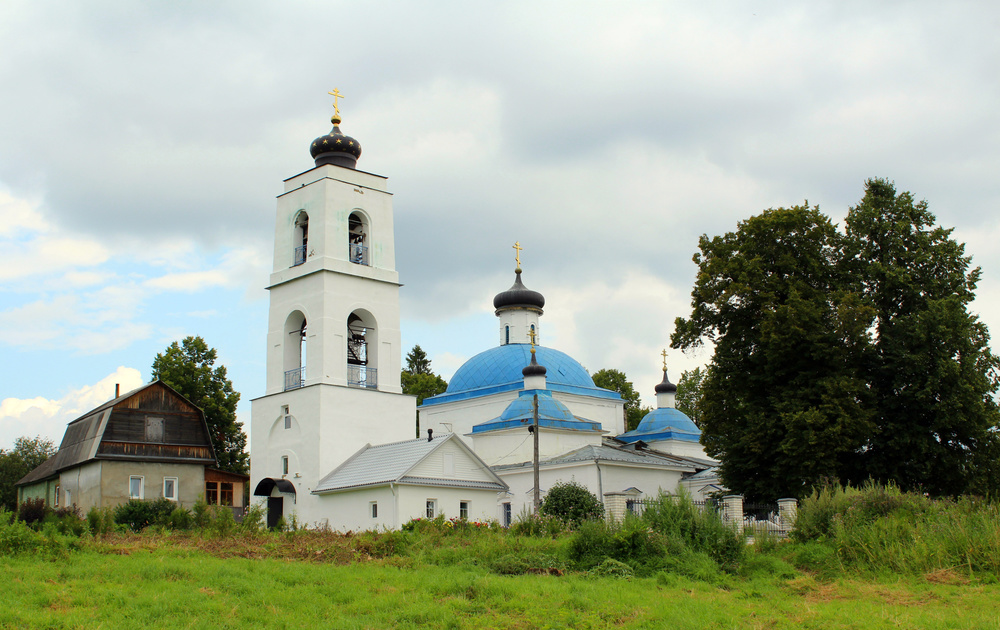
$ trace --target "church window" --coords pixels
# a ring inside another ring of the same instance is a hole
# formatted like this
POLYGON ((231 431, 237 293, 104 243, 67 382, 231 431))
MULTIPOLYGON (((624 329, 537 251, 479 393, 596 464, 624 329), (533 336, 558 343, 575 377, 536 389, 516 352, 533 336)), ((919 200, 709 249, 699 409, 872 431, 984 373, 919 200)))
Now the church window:
POLYGON ((296 216, 295 220, 294 237, 294 249, 293 266, 297 266, 302 264, 306 261, 308 244, 308 214, 304 211, 300 211, 296 216))
POLYGON ((289 471, 289 460, 288 456, 281 456, 281 475, 287 475, 289 471))
POLYGON ((469 507, 470 501, 460 501, 459 508, 459 517, 464 520, 467 520, 469 516, 469 507))
POLYGON ((351 314, 348 319, 347 342, 347 376, 348 386, 377 389, 377 361, 374 353, 378 347, 376 330, 373 325, 374 321, 369 314, 363 313, 366 318, 362 318, 361 314, 357 312, 351 314))
POLYGON ((348 224, 349 232, 349 260, 353 263, 363 265, 369 265, 369 249, 368 228, 366 219, 362 213, 354 212, 350 215, 348 224))
POLYGON ((533 344, 538 345, 539 341, 538 340, 538 336, 536 332, 535 326, 533 323, 530 327, 529 339, 530 338, 533 344))
POLYGON ((287 319, 285 324, 284 371, 284 391, 303 387, 306 375, 307 327, 307 320, 301 312, 295 310, 287 319))
POLYGON ((502 523, 503 527, 510 527, 512 518, 511 502, 504 502, 501 507, 502 507, 502 523))
POLYGON ((377 502, 373 501, 374 502, 370 502, 370 512, 371 518, 378 518, 378 506, 377 502))
POLYGON ((431 519, 435 518, 436 514, 436 499, 428 499, 426 502, 426 518, 431 519))
POLYGON ((54 503, 55 507, 59 507, 60 505, 60 486, 56 484, 55 488, 54 497, 54 503))
POLYGON ((142 476, 134 475, 129 477, 129 499, 144 499, 144 477, 142 476))
POLYGON ((510 326, 508 325, 506 326, 505 327, 505 345, 510 343, 510 326))
POLYGON ((163 481, 163 497, 168 500, 177 501, 177 485, 178 479, 175 477, 165 477, 163 481))
POLYGON ((284 420, 284 429, 289 430, 291 427, 291 417, 289 411, 289 406, 285 404, 282 408, 282 413, 284 420))

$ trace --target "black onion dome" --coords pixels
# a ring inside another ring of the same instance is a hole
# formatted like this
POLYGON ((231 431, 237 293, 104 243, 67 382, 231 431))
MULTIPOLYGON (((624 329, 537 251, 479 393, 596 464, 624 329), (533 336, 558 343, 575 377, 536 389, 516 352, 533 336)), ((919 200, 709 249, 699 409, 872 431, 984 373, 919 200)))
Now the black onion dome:
POLYGON ((521 270, 516 268, 516 278, 514 283, 511 288, 496 295, 493 302, 495 309, 499 310, 508 308, 521 307, 543 309, 545 302, 545 298, 539 292, 527 289, 521 282, 521 270))
POLYGON ((528 366, 522 369, 522 374, 524 377, 537 376, 545 376, 547 371, 545 367, 537 363, 537 362, 534 350, 532 348, 531 357, 531 361, 528 366))
POLYGON ((315 161, 316 166, 331 164, 354 169, 361 154, 361 145, 357 140, 342 133, 339 127, 340 119, 337 115, 331 119, 334 125, 330 133, 315 139, 311 144, 310 152, 315 161))
POLYGON ((654 390, 656 394, 665 393, 676 393, 677 389, 676 385, 670 382, 666 370, 664 370, 663 379, 659 384, 655 386, 654 390))

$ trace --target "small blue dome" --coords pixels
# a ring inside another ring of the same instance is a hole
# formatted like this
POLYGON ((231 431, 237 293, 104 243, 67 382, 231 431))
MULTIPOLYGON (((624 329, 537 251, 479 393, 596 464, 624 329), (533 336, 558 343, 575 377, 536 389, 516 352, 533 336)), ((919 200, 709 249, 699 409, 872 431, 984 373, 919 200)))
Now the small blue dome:
POLYGON ((601 431, 600 423, 577 417, 561 402, 554 398, 549 390, 524 390, 515 400, 511 402, 499 417, 474 426, 472 430, 473 434, 504 429, 515 428, 532 424, 534 411, 534 395, 538 394, 538 404, 539 426, 544 427, 583 431, 601 431))
POLYGON ((662 407, 652 411, 645 416, 635 430, 616 436, 619 440, 630 443, 642 440, 646 442, 662 441, 671 439, 696 442, 700 440, 701 431, 690 418, 680 411, 671 407, 662 407))

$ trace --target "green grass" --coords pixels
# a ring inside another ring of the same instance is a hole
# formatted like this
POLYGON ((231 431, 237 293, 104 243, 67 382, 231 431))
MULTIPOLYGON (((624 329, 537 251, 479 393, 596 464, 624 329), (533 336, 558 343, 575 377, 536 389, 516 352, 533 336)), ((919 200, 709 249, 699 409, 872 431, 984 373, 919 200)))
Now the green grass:
MULTIPOLYGON (((844 578, 828 581, 772 564, 777 556, 760 556, 770 569, 758 567, 749 578, 730 576, 716 585, 670 572, 647 578, 598 577, 585 573, 498 575, 484 562, 433 563, 405 555, 351 562, 344 553, 324 551, 344 538, 309 533, 292 535, 261 535, 223 541, 199 536, 144 535, 86 542, 83 549, 55 559, 28 553, 0 558, 0 582, 5 585, 0 627, 87 628, 331 627, 336 628, 797 628, 980 628, 1000 625, 1000 589, 950 572, 900 579, 866 581, 844 578)), ((479 545, 474 538, 442 537, 436 543, 474 554, 479 545)), ((557 540, 547 549, 559 553, 557 540)), ((535 538, 533 550, 542 548, 535 538)))

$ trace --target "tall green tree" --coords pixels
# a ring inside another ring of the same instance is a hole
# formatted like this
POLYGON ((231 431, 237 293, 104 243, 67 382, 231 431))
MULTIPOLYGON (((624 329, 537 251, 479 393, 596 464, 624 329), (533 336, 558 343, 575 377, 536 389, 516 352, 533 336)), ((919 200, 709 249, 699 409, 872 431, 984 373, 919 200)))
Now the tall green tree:
POLYGON ((406 360, 407 366, 405 371, 412 375, 421 374, 431 374, 431 361, 419 345, 415 345, 407 355, 406 360))
POLYGON ((616 369, 603 369, 596 372, 592 377, 596 386, 617 392, 621 395, 624 402, 625 424, 627 432, 637 428, 642 418, 651 411, 651 408, 642 406, 641 397, 627 377, 625 373, 616 369))
MULTIPOLYGON (((407 367, 401 373, 401 384, 403 393, 416 396, 416 406, 420 406, 425 398, 437 395, 445 392, 448 385, 446 381, 431 370, 431 361, 419 345, 415 345, 406 358, 407 367)), ((416 415, 415 426, 416 437, 420 437, 419 414, 416 415)))
POLYGON ((204 411, 219 469, 244 474, 249 474, 249 455, 246 451, 247 437, 236 417, 236 409, 240 396, 228 378, 225 366, 214 367, 218 352, 213 348, 209 348, 201 337, 189 336, 179 343, 175 341, 162 353, 157 354, 152 365, 152 380, 161 380, 174 389, 204 411))
POLYGON ((710 339, 716 348, 707 373, 702 377, 700 414, 702 441, 708 454, 721 460, 720 475, 730 489, 764 499, 805 493, 813 484, 826 477, 838 478, 844 465, 863 445, 872 428, 865 382, 857 375, 871 310, 846 288, 845 272, 838 264, 844 238, 817 208, 803 205, 767 210, 738 224, 737 230, 711 239, 702 235, 694 262, 699 265, 690 318, 677 318, 671 342, 674 348, 692 348, 710 339))
POLYGON ((863 374, 871 389, 875 423, 854 476, 894 482, 906 489, 922 488, 936 494, 955 494, 983 488, 983 476, 995 475, 996 429, 1000 417, 995 399, 999 362, 990 350, 988 329, 969 309, 982 271, 971 266, 963 244, 952 239, 952 230, 937 226, 925 200, 917 203, 909 192, 897 193, 893 184, 885 179, 867 180, 863 200, 849 211, 846 221, 847 245, 844 264, 857 281, 866 304, 874 310, 873 337, 866 350, 863 374))
POLYGON ((702 394, 701 385, 707 370, 698 367, 693 370, 687 370, 683 371, 678 382, 675 400, 675 407, 690 418, 700 428, 700 410, 702 394))
POLYGON ((19 480, 56 453, 57 449, 51 440, 39 436, 32 438, 22 436, 17 438, 13 448, 8 450, 0 449, 0 508, 10 511, 15 511, 17 506, 17 493, 15 485, 19 480))

